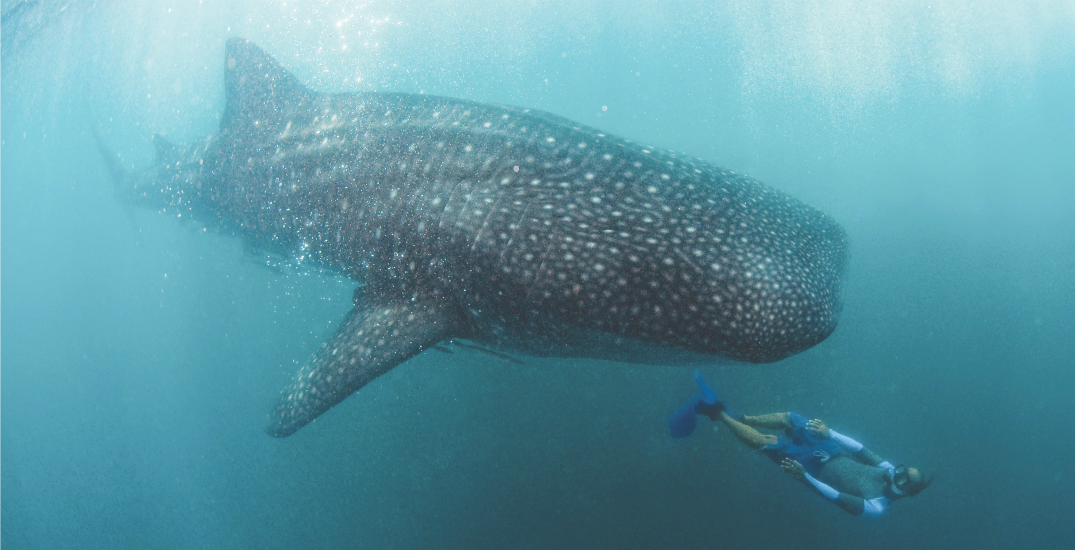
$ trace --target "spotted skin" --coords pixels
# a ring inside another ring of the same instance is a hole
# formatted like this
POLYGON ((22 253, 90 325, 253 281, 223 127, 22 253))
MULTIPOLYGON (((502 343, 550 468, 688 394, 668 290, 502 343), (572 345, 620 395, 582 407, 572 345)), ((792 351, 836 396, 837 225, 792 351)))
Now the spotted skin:
POLYGON ((248 246, 337 271, 362 283, 352 312, 285 390, 270 419, 270 434, 288 436, 387 370, 447 338, 466 338, 491 349, 538 356, 591 357, 638 363, 694 364, 721 360, 771 363, 820 343, 835 329, 841 305, 840 284, 844 262, 844 233, 833 220, 813 208, 749 178, 693 158, 631 142, 545 112, 424 95, 384 93, 323 94, 305 87, 253 43, 235 38, 226 44, 226 107, 219 133, 185 148, 157 139, 158 168, 118 188, 125 200, 168 210, 240 236, 248 246))

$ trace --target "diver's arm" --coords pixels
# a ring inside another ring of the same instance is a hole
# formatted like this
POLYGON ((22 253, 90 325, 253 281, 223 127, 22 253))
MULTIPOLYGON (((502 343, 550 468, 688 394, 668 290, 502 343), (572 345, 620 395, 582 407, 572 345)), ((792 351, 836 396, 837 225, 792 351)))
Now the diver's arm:
POLYGON ((876 454, 871 451, 855 440, 837 432, 835 430, 827 429, 831 439, 839 445, 858 461, 871 466, 880 467, 892 468, 892 465, 876 454))
POLYGON ((822 495, 847 512, 853 515, 862 515, 866 509, 865 503, 863 499, 858 497, 837 491, 830 486, 816 479, 808 473, 803 472, 804 479, 818 491, 822 495))
POLYGON ((833 502, 842 509, 853 515, 862 515, 866 508, 862 498, 840 492, 810 475, 799 462, 789 458, 784 458, 780 466, 792 476, 810 485, 820 494, 833 502))
POLYGON ((889 501, 887 497, 880 497, 863 501, 864 509, 864 515, 869 516, 876 516, 881 514, 885 509, 889 501))
POLYGON ((857 453, 863 450, 864 446, 855 440, 829 428, 828 433, 830 438, 837 443, 844 449, 851 453, 857 453))
POLYGON ((863 448, 862 450, 852 455, 858 461, 871 466, 879 467, 889 469, 893 469, 896 467, 868 449, 863 448))

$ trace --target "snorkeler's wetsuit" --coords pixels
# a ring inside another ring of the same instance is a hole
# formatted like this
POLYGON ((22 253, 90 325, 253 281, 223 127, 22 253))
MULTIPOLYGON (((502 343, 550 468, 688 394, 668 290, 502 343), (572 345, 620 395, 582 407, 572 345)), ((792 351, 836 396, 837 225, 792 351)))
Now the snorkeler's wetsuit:
POLYGON ((807 419, 800 414, 790 413, 793 427, 785 429, 785 437, 780 435, 778 443, 765 447, 760 450, 778 464, 785 458, 791 458, 803 465, 807 482, 818 492, 848 512, 855 515, 878 515, 883 511, 892 498, 885 493, 894 467, 856 441, 830 429, 830 439, 817 439, 806 429, 807 419))

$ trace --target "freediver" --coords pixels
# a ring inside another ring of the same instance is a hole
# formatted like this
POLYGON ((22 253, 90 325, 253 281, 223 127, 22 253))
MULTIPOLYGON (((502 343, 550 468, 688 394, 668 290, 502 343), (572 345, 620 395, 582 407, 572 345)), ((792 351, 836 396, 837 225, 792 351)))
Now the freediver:
POLYGON ((697 372, 694 376, 702 392, 673 414, 670 423, 672 437, 685 438, 693 432, 699 414, 724 423, 741 442, 769 457, 789 474, 852 515, 878 516, 892 501, 917 495, 932 483, 933 475, 928 479, 916 468, 893 465, 867 449, 860 443, 831 429, 818 419, 809 420, 795 412, 774 413, 757 416, 735 415, 705 382, 697 372), (780 436, 759 432, 757 428, 784 431, 780 436))

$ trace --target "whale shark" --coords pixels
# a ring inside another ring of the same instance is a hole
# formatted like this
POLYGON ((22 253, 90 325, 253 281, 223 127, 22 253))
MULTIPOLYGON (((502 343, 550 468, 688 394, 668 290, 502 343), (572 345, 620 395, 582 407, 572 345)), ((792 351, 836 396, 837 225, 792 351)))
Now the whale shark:
POLYGON ((218 133, 182 147, 155 135, 156 164, 142 172, 115 177, 119 200, 164 211, 238 237, 248 246, 356 280, 354 307, 283 391, 269 416, 268 434, 288 437, 387 371, 441 342, 465 340, 496 353, 587 358, 654 365, 694 365, 718 362, 770 363, 806 350, 831 335, 839 319, 846 236, 838 223, 818 210, 749 177, 685 155, 640 144, 544 111, 421 94, 376 92, 325 93, 310 89, 254 43, 234 37, 225 44, 225 105, 218 133))

